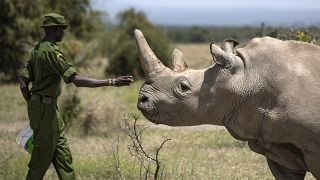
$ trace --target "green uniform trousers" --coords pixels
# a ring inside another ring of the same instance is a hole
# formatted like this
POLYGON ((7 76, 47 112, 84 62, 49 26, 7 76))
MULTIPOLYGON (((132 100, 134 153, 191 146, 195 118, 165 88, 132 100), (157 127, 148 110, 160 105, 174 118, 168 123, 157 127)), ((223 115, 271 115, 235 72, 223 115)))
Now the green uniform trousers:
POLYGON ((28 102, 28 113, 30 121, 30 125, 34 132, 33 140, 34 146, 29 164, 29 169, 26 180, 41 180, 44 176, 51 163, 53 163, 55 169, 58 175, 59 179, 66 180, 75 179, 75 176, 72 165, 72 157, 67 140, 64 136, 63 130, 64 126, 63 120, 61 116, 57 107, 57 102, 56 98, 52 98, 44 97, 37 95, 33 94, 28 102))

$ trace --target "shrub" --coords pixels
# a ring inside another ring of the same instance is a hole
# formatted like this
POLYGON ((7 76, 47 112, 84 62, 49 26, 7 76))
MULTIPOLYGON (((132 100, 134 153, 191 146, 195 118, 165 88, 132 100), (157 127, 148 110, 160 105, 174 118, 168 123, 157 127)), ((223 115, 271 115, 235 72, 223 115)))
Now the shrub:
POLYGON ((320 34, 320 29, 315 27, 308 27, 310 28, 292 29, 280 29, 276 30, 269 34, 269 36, 277 38, 283 40, 294 40, 306 42, 311 43, 318 45, 320 45, 320 39, 319 32, 320 34))
MULTIPOLYGON (((165 179, 165 165, 160 158, 160 153, 164 145, 168 141, 172 139, 166 138, 162 143, 155 147, 153 147, 153 150, 148 150, 143 140, 143 137, 145 132, 149 126, 144 126, 138 125, 139 116, 135 114, 131 113, 124 116, 122 120, 121 130, 125 134, 128 141, 127 147, 129 152, 132 157, 134 157, 135 161, 138 160, 138 165, 131 168, 135 169, 136 167, 139 169, 139 173, 140 179, 155 179, 153 180, 161 179, 165 179)), ((117 174, 120 179, 126 179, 123 170, 122 172, 123 166, 120 161, 119 150, 120 137, 119 135, 116 143, 112 150, 112 154, 109 154, 105 146, 105 149, 107 154, 113 165, 115 170, 115 174, 117 174)))

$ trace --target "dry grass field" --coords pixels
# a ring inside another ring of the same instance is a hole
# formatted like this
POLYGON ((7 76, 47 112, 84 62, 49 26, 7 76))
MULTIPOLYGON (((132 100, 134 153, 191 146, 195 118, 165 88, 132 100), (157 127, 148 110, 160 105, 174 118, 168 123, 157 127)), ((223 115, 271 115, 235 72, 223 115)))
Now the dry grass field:
POLYGON ((209 44, 205 43, 200 43, 202 44, 176 44, 175 48, 179 49, 184 55, 187 63, 190 68, 199 69, 206 68, 213 64, 212 57, 210 53, 210 51, 209 44))
MULTIPOLYGON (((82 112, 73 123, 67 134, 73 156, 77 179, 84 180, 120 179, 115 170, 111 158, 114 147, 118 144, 120 169, 125 179, 140 179, 139 172, 140 168, 139 163, 128 151, 128 141, 119 128, 123 116, 129 113, 140 115, 139 126, 151 126, 143 134, 142 138, 145 149, 151 152, 155 146, 159 146, 165 138, 172 138, 164 146, 160 153, 160 160, 164 167, 162 179, 200 179, 204 180, 215 179, 255 179, 259 180, 274 179, 269 171, 264 157, 250 151, 246 143, 233 139, 225 129, 214 126, 181 127, 179 128, 153 124, 145 120, 136 108, 136 101, 142 81, 137 81, 130 87, 115 88, 111 87, 92 89, 78 88, 77 92, 81 99, 82 112)), ((13 180, 25 179, 30 155, 17 145, 15 139, 19 129, 28 123, 26 111, 26 105, 21 96, 17 84, 0 85, 0 179, 13 180)), ((183 52, 190 67, 198 69, 206 67, 212 64, 208 44, 177 44, 176 47, 183 52)), ((51 166, 45 177, 46 180, 53 180, 58 179, 53 168, 51 166)), ((65 88, 61 99, 66 98, 75 88, 65 88)), ((97 73, 93 77, 101 77, 102 70, 97 73)), ((95 65, 103 67, 106 63, 99 63, 95 65)), ((90 67, 82 72, 90 73, 90 67)), ((309 173, 306 179, 314 179, 309 173)))

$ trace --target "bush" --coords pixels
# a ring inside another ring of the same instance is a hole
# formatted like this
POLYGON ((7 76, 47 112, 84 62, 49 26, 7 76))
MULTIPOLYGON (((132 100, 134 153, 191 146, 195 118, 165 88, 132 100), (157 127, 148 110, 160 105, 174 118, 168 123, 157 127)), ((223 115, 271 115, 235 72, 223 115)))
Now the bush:
POLYGON ((110 44, 108 50, 108 56, 110 63, 106 70, 106 73, 111 74, 118 75, 131 74, 135 76, 142 77, 144 76, 142 68, 140 65, 138 49, 136 45, 134 40, 133 35, 135 29, 140 29, 144 34, 150 46, 153 50, 156 55, 164 64, 168 65, 170 54, 170 43, 166 36, 162 30, 154 26, 149 22, 144 13, 140 12, 136 12, 133 8, 123 12, 118 15, 120 22, 119 26, 114 29, 112 35, 111 34, 112 39, 109 39, 110 44))
POLYGON ((82 109, 81 104, 80 106, 81 100, 79 96, 78 97, 78 93, 74 88, 70 87, 67 87, 67 94, 63 100, 62 101, 61 110, 61 114, 66 126, 66 129, 68 129, 72 126, 73 122, 79 115, 82 109))
POLYGON ((269 34, 269 36, 283 40, 294 40, 306 42, 311 43, 318 45, 320 45, 320 38, 319 33, 320 35, 320 29, 315 27, 308 27, 310 28, 292 29, 279 29, 274 31, 269 34))

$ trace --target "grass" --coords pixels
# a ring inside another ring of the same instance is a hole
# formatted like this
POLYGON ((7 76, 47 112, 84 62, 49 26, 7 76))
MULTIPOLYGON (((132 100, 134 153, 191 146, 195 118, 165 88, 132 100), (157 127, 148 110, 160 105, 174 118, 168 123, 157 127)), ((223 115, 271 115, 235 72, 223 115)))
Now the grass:
MULTIPOLYGON (((144 132, 143 141, 147 150, 151 151, 166 138, 172 138, 164 146, 160 154, 160 159, 164 166, 164 171, 163 179, 246 179, 274 179, 268 168, 264 157, 249 150, 247 144, 233 139, 225 129, 212 126, 188 127, 170 127, 162 125, 155 125, 145 120, 136 108, 136 101, 142 81, 137 81, 130 87, 115 88, 111 87, 92 89, 79 88, 77 91, 81 98, 81 105, 83 110, 67 133, 70 146, 73 155, 75 171, 78 179, 82 180, 119 179, 110 159, 112 148, 117 142, 118 135, 120 137, 119 152, 121 171, 127 179, 139 179, 139 168, 137 160, 129 154, 127 147, 128 141, 120 131, 119 126, 123 115, 132 112, 141 116, 140 125, 150 125, 150 128, 144 132), (82 133, 83 122, 87 117, 91 117, 93 129, 87 136, 82 133), (105 146, 108 152, 104 150, 105 146)), ((24 179, 27 172, 27 166, 30 155, 16 144, 15 139, 19 129, 28 123, 25 103, 20 94, 18 84, 0 85, 0 137, 0 179, 15 180, 24 179)), ((209 48, 204 45, 186 45, 180 44, 176 46, 185 54, 189 67, 203 68, 210 64, 211 57, 206 55, 209 48), (198 56, 193 52, 201 53, 198 56)), ((54 169, 50 167, 44 180, 58 180, 54 169)), ((67 97, 68 93, 65 88, 61 99, 67 97)), ((315 179, 309 173, 306 179, 315 179)))

